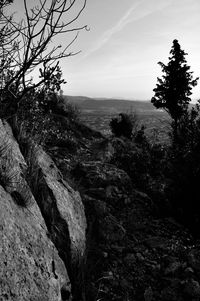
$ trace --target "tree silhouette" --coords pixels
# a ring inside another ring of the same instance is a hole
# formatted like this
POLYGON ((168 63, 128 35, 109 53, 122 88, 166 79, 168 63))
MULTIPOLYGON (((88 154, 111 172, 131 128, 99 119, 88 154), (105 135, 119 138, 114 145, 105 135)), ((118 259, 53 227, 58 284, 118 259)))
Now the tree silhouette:
POLYGON ((155 89, 153 90, 155 93, 154 97, 152 97, 151 101, 156 108, 161 108, 165 110, 170 115, 174 122, 174 139, 177 134, 177 132, 179 121, 184 114, 188 110, 188 106, 191 100, 190 95, 191 97, 192 91, 191 93, 192 87, 197 85, 198 78, 193 79, 193 72, 190 72, 190 66, 188 66, 185 57, 186 53, 181 48, 177 40, 175 38, 170 54, 169 61, 167 65, 161 62, 157 63, 161 66, 163 74, 162 78, 157 78, 158 82, 155 89))

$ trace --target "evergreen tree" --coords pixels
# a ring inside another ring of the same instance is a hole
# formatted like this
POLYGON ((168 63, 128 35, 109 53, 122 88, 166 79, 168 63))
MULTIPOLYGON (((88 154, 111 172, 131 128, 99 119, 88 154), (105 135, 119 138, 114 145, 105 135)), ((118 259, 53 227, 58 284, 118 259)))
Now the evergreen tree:
POLYGON ((158 83, 153 91, 155 92, 154 98, 152 97, 151 101, 156 108, 161 108, 167 111, 173 120, 174 130, 174 139, 177 134, 178 125, 179 121, 184 114, 188 110, 188 106, 191 100, 190 95, 191 97, 192 91, 191 93, 192 87, 197 85, 198 78, 193 79, 193 72, 190 72, 190 66, 188 66, 185 57, 186 53, 181 48, 177 40, 175 38, 170 54, 169 61, 167 65, 161 62, 157 63, 161 66, 163 74, 162 78, 158 78, 158 83))

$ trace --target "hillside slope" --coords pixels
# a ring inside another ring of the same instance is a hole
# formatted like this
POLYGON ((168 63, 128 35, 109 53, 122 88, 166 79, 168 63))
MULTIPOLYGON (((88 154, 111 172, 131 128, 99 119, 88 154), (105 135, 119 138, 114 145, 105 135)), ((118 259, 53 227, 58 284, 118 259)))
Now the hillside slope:
POLYGON ((87 222, 87 254, 84 274, 85 278, 84 286, 85 300, 89 301, 104 300, 110 300, 165 301, 180 300, 178 301, 199 300, 200 296, 199 251, 199 243, 191 235, 188 230, 178 223, 172 218, 158 214, 157 204, 163 200, 158 194, 157 199, 151 199, 143 190, 138 190, 125 171, 116 166, 112 159, 115 151, 114 145, 117 139, 92 136, 83 141, 81 137, 81 149, 70 154, 58 148, 51 150, 51 155, 60 169, 64 178, 71 179, 75 189, 80 192, 85 207, 87 222))
POLYGON ((102 98, 100 99, 96 98, 92 98, 80 96, 70 96, 64 95, 66 96, 63 96, 65 100, 70 102, 79 106, 83 113, 93 113, 95 112, 101 114, 116 114, 122 112, 131 112, 137 111, 138 114, 159 114, 164 112, 156 110, 154 106, 152 105, 150 101, 146 101, 126 100, 122 99, 102 98))
MULTIPOLYGON (((131 151, 133 158, 139 157, 144 155, 143 149, 133 141, 122 138, 108 138, 84 125, 78 120, 70 119, 63 115, 49 114, 48 119, 47 130, 43 147, 47 154, 43 150, 36 148, 31 171, 32 178, 35 189, 35 205, 41 212, 49 234, 41 232, 56 250, 57 261, 62 260, 68 273, 72 288, 73 301, 82 301, 113 301, 117 300, 124 301, 132 300, 143 301, 196 301, 200 299, 200 242, 192 237, 188 230, 166 214, 167 210, 161 216, 158 204, 163 201, 163 193, 156 193, 150 197, 139 181, 144 176, 144 184, 153 182, 149 174, 144 174, 142 158, 139 163, 135 177, 131 178, 116 158, 119 154, 117 146, 121 145, 131 151), (85 237, 85 217, 86 215, 87 231, 85 237)), ((63 300, 70 300, 70 290, 64 286, 65 292, 57 288, 56 294, 63 300)), ((55 269, 55 263, 52 258, 52 264, 50 276, 55 278, 54 283, 60 282, 60 276, 55 269)), ((20 207, 20 203, 15 203, 15 211, 27 215, 31 207, 20 207)), ((18 240, 27 241, 23 222, 18 240)), ((49 293, 43 290, 46 282, 50 286, 51 280, 44 278, 44 285, 40 287, 41 293, 45 296, 49 293)), ((9 278, 0 283, 1 288, 9 288, 9 278)), ((3 263, 7 250, 4 244, 0 254, 3 263)), ((22 250, 16 250, 14 257, 24 256, 22 250)), ((21 300, 16 289, 14 297, 9 300, 21 300)), ((9 236, 8 246, 13 244, 13 236, 9 236)), ((9 198, 8 203, 15 202, 14 196, 9 198)), ((42 273, 42 268, 39 264, 36 270, 42 273)), ((21 149, 25 149, 22 142, 18 139, 21 149)), ((2 233, 8 235, 11 228, 7 227, 7 233, 2 233)), ((35 245, 30 242, 32 252, 35 245)), ((20 271, 20 265, 13 263, 20 271)), ((32 282, 36 283, 38 279, 33 278, 32 282)), ((36 241, 39 234, 34 233, 36 241)), ((49 266, 46 258, 44 264, 49 266)), ((2 275, 6 268, 0 270, 2 275)), ((19 276, 19 284, 23 281, 19 276)), ((3 293, 8 295, 8 289, 3 293)), ((54 288, 53 283, 49 290, 54 288)), ((159 183, 153 183, 159 187, 159 183)))

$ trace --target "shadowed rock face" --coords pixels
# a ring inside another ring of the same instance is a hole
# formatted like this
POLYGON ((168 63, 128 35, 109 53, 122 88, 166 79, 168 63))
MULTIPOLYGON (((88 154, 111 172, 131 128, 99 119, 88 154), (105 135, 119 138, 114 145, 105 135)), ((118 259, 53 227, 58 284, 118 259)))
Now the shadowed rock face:
POLYGON ((1 243, 0 248, 0 287, 1 295, 0 300, 11 300, 19 301, 28 300, 47 301, 61 300, 61 290, 65 287, 70 294, 71 289, 70 283, 65 266, 61 259, 59 258, 58 253, 50 239, 47 236, 47 230, 36 203, 28 208, 23 208, 14 203, 9 194, 0 186, 0 239, 1 243))
POLYGON ((86 219, 83 205, 79 193, 74 191, 63 178, 59 170, 49 156, 45 153, 41 147, 34 146, 32 150, 32 159, 35 172, 37 173, 38 181, 37 187, 38 189, 35 196, 44 218, 52 239, 57 249, 67 268, 73 288, 75 287, 75 292, 73 289, 73 294, 77 300, 81 300, 79 294, 82 288, 79 287, 83 280, 83 274, 82 276, 85 255, 86 241, 86 219))
MULTIPOLYGON (((41 178, 43 175, 43 188, 47 187, 49 191, 48 196, 56 200, 56 206, 59 213, 62 219, 66 222, 68 228, 71 244, 71 254, 73 262, 79 262, 84 255, 85 247, 85 243, 86 221, 84 209, 79 193, 74 191, 67 183, 63 178, 61 174, 52 160, 40 147, 35 147, 34 152, 36 168, 40 168, 39 169, 41 173, 41 178)), ((43 209, 48 212, 48 208, 41 202, 41 206, 46 208, 43 209)), ((49 207, 49 211, 53 208, 49 207)), ((53 225, 53 220, 51 222, 53 225)))

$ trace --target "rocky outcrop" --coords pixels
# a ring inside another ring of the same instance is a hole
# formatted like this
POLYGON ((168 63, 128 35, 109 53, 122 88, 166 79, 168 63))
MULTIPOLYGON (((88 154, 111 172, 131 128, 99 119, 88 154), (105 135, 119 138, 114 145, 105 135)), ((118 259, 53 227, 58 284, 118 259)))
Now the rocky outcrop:
POLYGON ((85 248, 86 224, 85 214, 80 195, 72 189, 62 177, 61 174, 49 156, 40 147, 27 143, 26 148, 26 157, 24 158, 8 124, 0 120, 0 194, 0 234, 1 238, 0 259, 3 264, 0 269, 0 289, 3 293, 3 300, 56 300, 70 300, 72 290, 73 298, 78 300, 81 290, 78 286, 82 278, 82 266, 84 259, 85 248))
POLYGON ((25 179, 25 175, 27 170, 27 165, 21 152, 19 146, 13 136, 12 131, 9 125, 4 121, 0 120, 0 184, 4 187, 6 191, 10 193, 15 201, 21 206, 28 206, 34 203, 35 201, 32 194, 30 189, 25 179))
POLYGON ((17 205, 6 191, 0 185, 0 239, 1 243, 0 248, 0 289, 1 293, 0 300, 8 300, 19 301, 30 300, 45 301, 69 300, 71 291, 70 282, 64 264, 58 255, 58 253, 53 244, 47 235, 47 230, 42 217, 36 204, 27 208, 23 208, 17 205), (68 295, 68 299, 62 299, 63 291, 68 295))
POLYGON ((71 290, 69 278, 64 264, 60 258, 55 247, 47 235, 47 229, 37 205, 33 203, 26 208, 16 204, 8 193, 0 186, 0 263, 0 291, 1 293, 0 300, 25 301, 23 300, 45 301, 70 300, 70 294, 71 290), (62 298, 64 294, 69 298, 62 298))
POLYGON ((36 179, 37 183, 35 184, 36 190, 32 189, 33 192, 45 220, 53 242, 58 250, 61 257, 65 263, 72 283, 76 288, 75 295, 81 291, 77 286, 81 283, 85 255, 86 241, 86 221, 84 209, 79 193, 74 191, 68 184, 52 160, 44 151, 41 147, 35 145, 31 149, 31 156, 32 176, 36 179))

